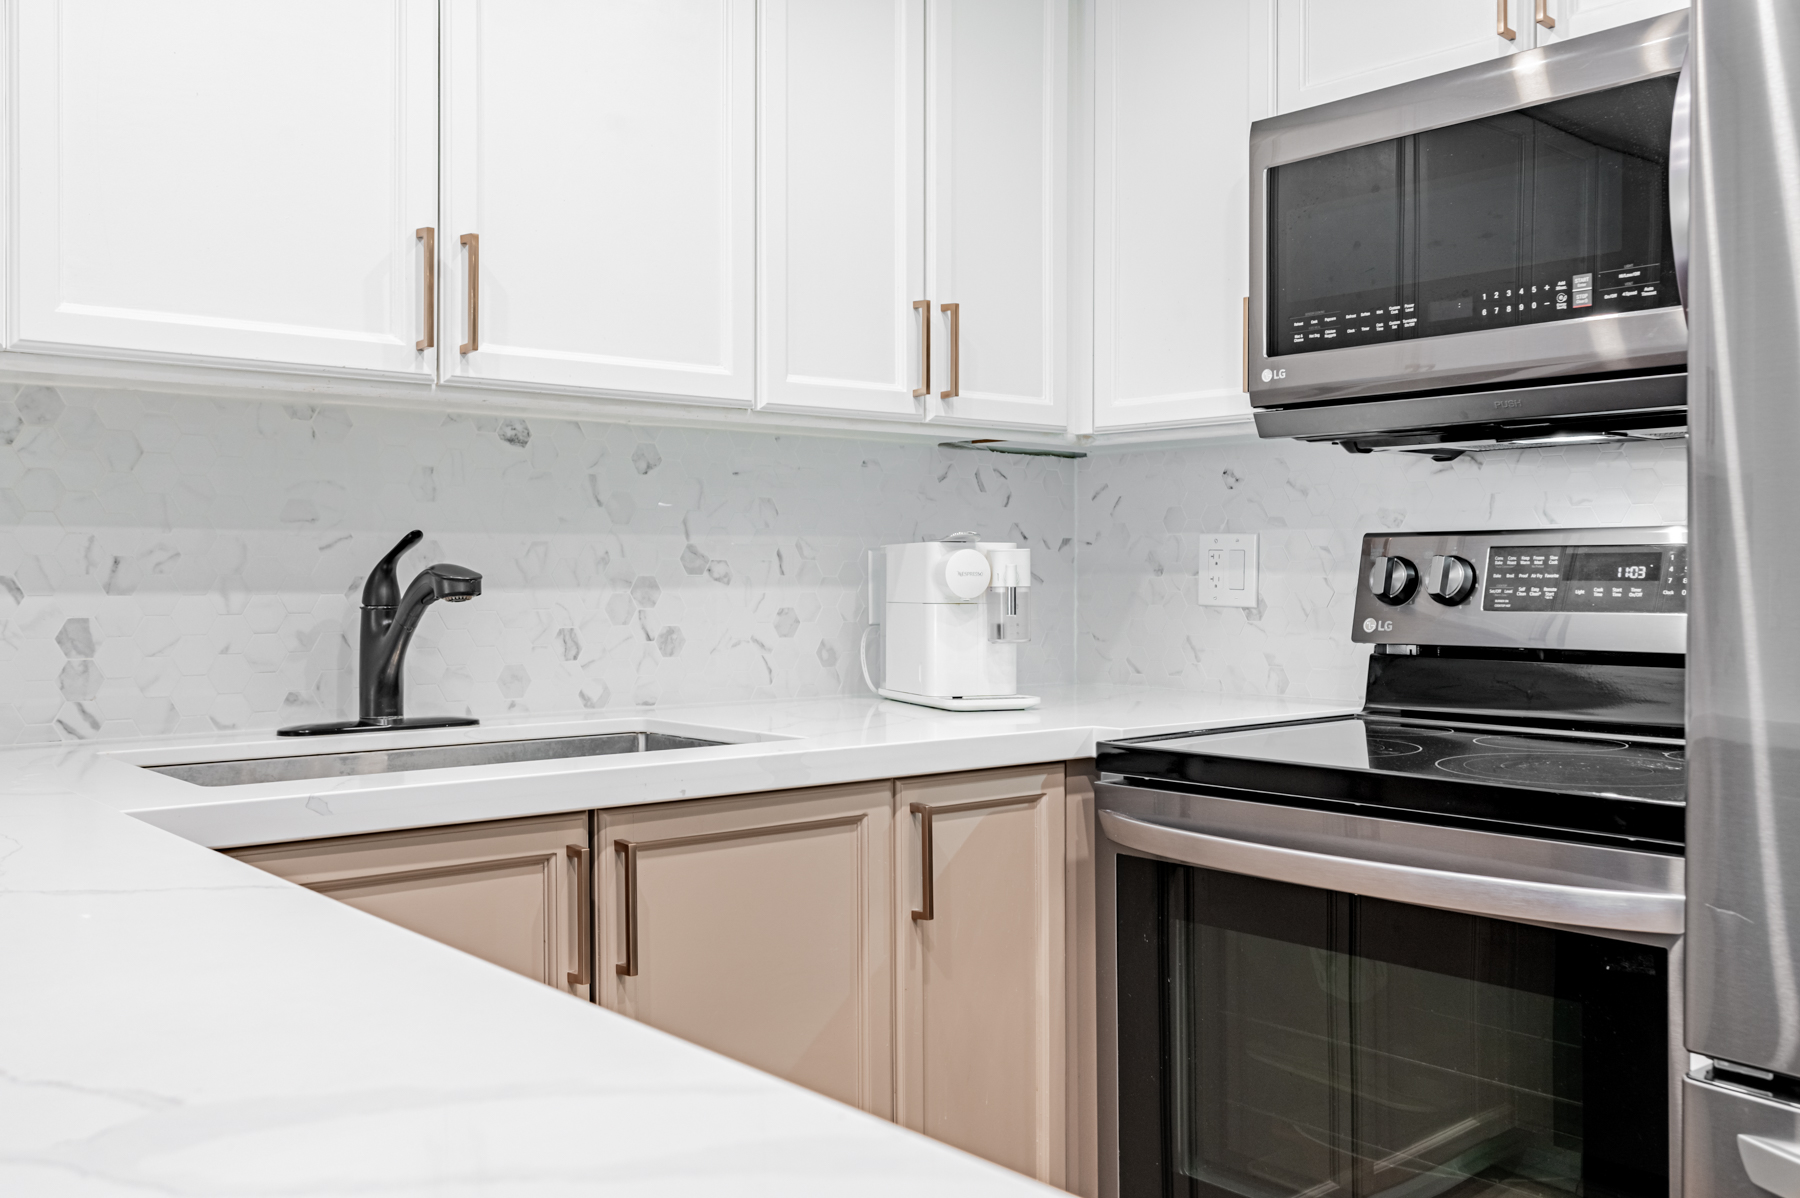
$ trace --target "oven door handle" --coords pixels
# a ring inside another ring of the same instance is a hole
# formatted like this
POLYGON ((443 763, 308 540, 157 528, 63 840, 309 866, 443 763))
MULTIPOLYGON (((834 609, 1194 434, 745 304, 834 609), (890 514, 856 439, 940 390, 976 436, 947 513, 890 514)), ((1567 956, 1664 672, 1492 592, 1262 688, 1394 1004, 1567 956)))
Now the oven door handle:
POLYGON ((1497 877, 1331 855, 1196 832, 1111 811, 1099 812, 1102 829, 1115 844, 1190 865, 1488 917, 1560 924, 1591 929, 1677 934, 1683 931, 1685 897, 1679 894, 1611 889, 1497 877))

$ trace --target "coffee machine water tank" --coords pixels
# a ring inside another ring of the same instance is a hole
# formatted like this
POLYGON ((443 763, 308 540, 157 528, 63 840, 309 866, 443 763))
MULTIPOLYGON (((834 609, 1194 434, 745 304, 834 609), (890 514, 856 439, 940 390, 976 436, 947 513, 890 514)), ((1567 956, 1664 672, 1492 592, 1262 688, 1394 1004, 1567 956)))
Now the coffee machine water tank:
POLYGON ((1030 550, 1010 543, 976 541, 973 534, 960 534, 948 540, 885 546, 882 551, 885 600, 881 614, 884 677, 876 692, 888 698, 951 710, 1008 710, 1035 707, 1040 699, 1017 693, 1017 647, 1028 640, 1028 600, 1030 581, 1030 550))

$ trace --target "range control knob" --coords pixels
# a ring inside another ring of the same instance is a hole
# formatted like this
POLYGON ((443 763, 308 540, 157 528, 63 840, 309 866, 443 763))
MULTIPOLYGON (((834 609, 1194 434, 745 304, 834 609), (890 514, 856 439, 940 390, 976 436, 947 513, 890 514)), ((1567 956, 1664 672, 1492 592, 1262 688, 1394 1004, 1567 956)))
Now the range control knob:
POLYGON ((1467 559, 1454 555, 1438 555, 1431 558, 1427 571, 1426 592, 1437 602, 1452 606, 1462 604, 1473 594, 1477 581, 1475 567, 1467 559))
POLYGON ((1389 605, 1401 605, 1411 599, 1417 590, 1419 580, 1418 571, 1411 561, 1403 557, 1393 556, 1375 558, 1367 578, 1369 589, 1376 598, 1389 605))

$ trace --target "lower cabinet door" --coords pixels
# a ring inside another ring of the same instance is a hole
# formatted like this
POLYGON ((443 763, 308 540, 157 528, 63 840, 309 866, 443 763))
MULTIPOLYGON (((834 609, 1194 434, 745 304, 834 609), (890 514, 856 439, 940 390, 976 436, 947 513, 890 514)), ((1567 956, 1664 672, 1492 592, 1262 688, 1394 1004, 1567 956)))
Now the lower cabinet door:
POLYGON ((581 813, 361 835, 232 850, 231 856, 455 948, 582 997, 590 997, 582 968, 591 964, 592 946, 580 943, 590 929, 581 918, 589 840, 587 813, 581 813))
POLYGON ((892 1117, 892 1034, 890 837, 892 783, 881 782, 597 812, 599 1001, 611 1009, 872 1113, 892 1117))
POLYGON ((1065 1169, 1064 774, 1061 764, 902 780, 895 789, 895 865, 898 974, 896 1118, 906 1126, 1053 1185, 1063 1185, 1065 1169))

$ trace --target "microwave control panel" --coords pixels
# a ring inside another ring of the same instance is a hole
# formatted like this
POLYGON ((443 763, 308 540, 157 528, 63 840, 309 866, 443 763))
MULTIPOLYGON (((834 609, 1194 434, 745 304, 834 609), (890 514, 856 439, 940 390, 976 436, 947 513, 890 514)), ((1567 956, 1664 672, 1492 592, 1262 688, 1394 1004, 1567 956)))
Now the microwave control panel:
POLYGON ((1573 546, 1543 544, 1490 547, 1481 603, 1487 611, 1550 612, 1616 612, 1681 613, 1687 610, 1688 555, 1686 546, 1648 545, 1573 546))

